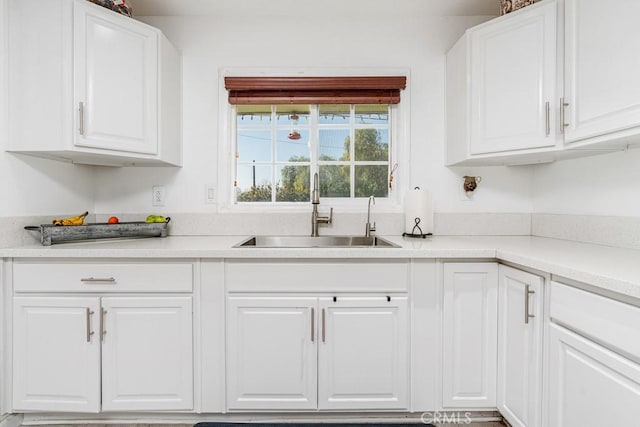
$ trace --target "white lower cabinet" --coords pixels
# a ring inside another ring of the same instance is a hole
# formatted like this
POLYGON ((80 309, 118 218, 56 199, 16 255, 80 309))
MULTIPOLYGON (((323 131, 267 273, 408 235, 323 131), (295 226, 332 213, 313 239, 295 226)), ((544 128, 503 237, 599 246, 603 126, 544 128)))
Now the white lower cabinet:
POLYGON ((550 368, 549 377, 550 383, 549 402, 550 418, 548 426, 553 427, 588 427, 634 425, 640 418, 640 365, 614 352, 559 325, 550 324, 550 368))
POLYGON ((227 302, 227 404, 230 410, 291 409, 389 409, 408 409, 408 306, 406 297, 369 296, 328 298, 276 296, 229 296, 227 302))
POLYGON ((100 412, 100 344, 95 334, 98 325, 96 317, 100 310, 100 302, 98 298, 83 297, 18 297, 14 299, 13 334, 13 411, 29 411, 33 410, 75 412, 100 412))
POLYGON ((102 345, 102 411, 139 410, 189 410, 193 408, 192 306, 192 297, 111 297, 102 299, 103 330, 102 345))
POLYGON ((229 409, 315 409, 317 400, 316 371, 316 350, 315 313, 317 309, 317 299, 296 297, 230 297, 227 301, 227 398, 229 409))
POLYGON ((407 298, 361 298, 339 298, 335 301, 330 298, 320 298, 320 340, 318 344, 318 366, 319 388, 318 405, 320 409, 407 409, 408 399, 408 339, 407 298))
POLYGON ((13 331, 13 410, 20 411, 92 412, 126 410, 188 410, 193 408, 192 333, 192 301, 190 296, 178 297, 51 297, 19 296, 14 298, 13 331))
POLYGON ((491 409, 496 407, 497 326, 498 316, 497 306, 498 302, 498 266, 494 263, 444 263, 443 346, 443 390, 442 403, 444 408, 476 408, 491 409))
POLYGON ((498 306, 498 349, 497 408, 512 427, 541 427, 541 401, 543 326, 543 278, 505 265, 499 266, 498 306))
POLYGON ((547 427, 590 427, 626 425, 637 425, 640 418, 640 323, 640 307, 594 294, 574 287, 551 281, 549 340, 548 401, 549 411, 547 427))

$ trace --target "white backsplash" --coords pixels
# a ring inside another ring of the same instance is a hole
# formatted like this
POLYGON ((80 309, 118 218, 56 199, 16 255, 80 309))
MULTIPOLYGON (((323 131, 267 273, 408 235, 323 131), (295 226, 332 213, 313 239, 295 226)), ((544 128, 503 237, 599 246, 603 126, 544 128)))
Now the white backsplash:
MULTIPOLYGON (((169 234, 174 235, 250 235, 254 234, 273 235, 308 235, 311 230, 311 213, 233 213, 219 214, 181 213, 165 214, 172 217, 169 234)), ((531 216, 527 213, 478 213, 470 214, 448 213, 436 213, 434 217, 434 234, 439 235, 531 235, 531 216)), ((333 223, 330 225, 320 224, 320 234, 329 235, 359 235, 365 233, 366 213, 340 213, 334 211, 333 223)), ((375 213, 371 220, 376 222, 376 234, 381 235, 401 235, 404 231, 404 213, 375 213)), ((121 221, 139 220, 141 215, 128 214, 120 216, 121 221)), ((98 221, 105 221, 107 217, 98 215, 98 221)))
POLYGON ((531 215, 528 213, 436 213, 434 221, 434 234, 439 235, 502 235, 527 236, 531 234, 531 215))
MULTIPOLYGON (((434 235, 531 235, 627 248, 640 249, 640 218, 632 217, 514 213, 434 213, 434 235)), ((173 235, 305 235, 310 233, 310 214, 290 213, 267 214, 261 213, 205 214, 201 213, 175 213, 167 215, 172 218, 169 233, 173 235)), ((39 242, 38 232, 24 230, 24 226, 49 223, 53 217, 66 217, 74 214, 58 214, 60 215, 7 217, 0 218, 0 246, 5 247, 39 242)), ((320 233, 326 235, 363 235, 367 215, 363 213, 334 213, 334 223, 329 226, 320 225, 320 233)), ((400 235, 404 230, 404 215, 400 213, 377 213, 374 217, 379 235, 400 235)), ((139 221, 146 214, 119 214, 120 221, 139 221)), ((104 222, 109 215, 89 215, 88 222, 104 222)))
POLYGON ((550 214, 532 214, 532 235, 536 236, 553 238, 625 248, 640 249, 640 218, 636 217, 603 216, 591 215, 550 214))

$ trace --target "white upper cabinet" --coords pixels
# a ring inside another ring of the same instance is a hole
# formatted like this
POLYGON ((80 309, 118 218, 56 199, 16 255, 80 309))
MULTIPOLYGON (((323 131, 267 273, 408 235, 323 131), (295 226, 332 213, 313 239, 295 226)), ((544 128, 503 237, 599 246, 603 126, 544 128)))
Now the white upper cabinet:
POLYGON ((496 19, 468 30, 447 55, 447 165, 458 164, 472 159, 488 162, 493 158, 498 163, 510 161, 508 155, 525 154, 533 157, 556 146, 556 122, 552 119, 557 106, 556 29, 557 4, 555 0, 548 0, 496 19))
POLYGON ((479 154, 555 146, 555 125, 551 120, 550 110, 555 100, 556 72, 556 6, 554 1, 522 12, 516 16, 475 29, 470 33, 471 55, 470 69, 471 113, 470 154, 479 154))
POLYGON ((640 144, 640 58, 640 29, 636 19, 640 14, 640 1, 624 0, 611 4, 598 0, 545 0, 469 29, 447 54, 447 165, 475 164, 480 165, 527 164, 597 154, 640 144))
POLYGON ((77 163, 103 165, 181 165, 180 86, 180 59, 178 53, 158 29, 83 0, 9 0, 9 151, 77 163))
POLYGON ((599 0, 565 0, 565 104, 565 142, 573 146, 597 143, 610 145, 613 139, 624 145, 640 139, 640 36, 638 21, 640 14, 640 3, 636 0, 623 0, 610 3, 599 0))
POLYGON ((74 5, 74 43, 75 103, 78 107, 79 130, 76 134, 75 145, 123 151, 156 154, 158 149, 157 132, 158 117, 156 113, 158 77, 157 67, 158 55, 158 32, 154 29, 129 19, 114 19, 87 3, 74 5))

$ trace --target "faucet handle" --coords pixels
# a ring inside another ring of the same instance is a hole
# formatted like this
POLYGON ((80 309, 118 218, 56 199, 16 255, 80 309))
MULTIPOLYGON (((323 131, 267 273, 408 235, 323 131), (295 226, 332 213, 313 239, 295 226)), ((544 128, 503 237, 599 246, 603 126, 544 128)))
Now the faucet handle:
POLYGON ((330 209, 330 213, 328 219, 327 224, 332 224, 333 208, 332 206, 330 209))

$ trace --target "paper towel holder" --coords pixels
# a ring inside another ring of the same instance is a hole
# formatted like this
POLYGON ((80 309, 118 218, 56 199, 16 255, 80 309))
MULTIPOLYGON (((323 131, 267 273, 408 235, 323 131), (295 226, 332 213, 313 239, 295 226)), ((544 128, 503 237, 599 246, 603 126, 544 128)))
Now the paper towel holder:
POLYGON ((426 238, 428 236, 432 236, 432 233, 423 233, 421 228, 419 225, 422 219, 418 218, 414 218, 415 224, 412 229, 412 233, 407 233, 405 232, 401 235, 404 237, 422 238, 426 238))
MULTIPOLYGON (((422 220, 418 217, 414 219, 414 223, 415 223, 411 231, 411 233, 403 232, 402 236, 404 237, 421 238, 425 238, 428 236, 432 236, 432 233, 423 233, 423 231, 419 224, 422 220)), ((419 187, 415 187, 414 190, 418 190, 421 188, 419 187)))

